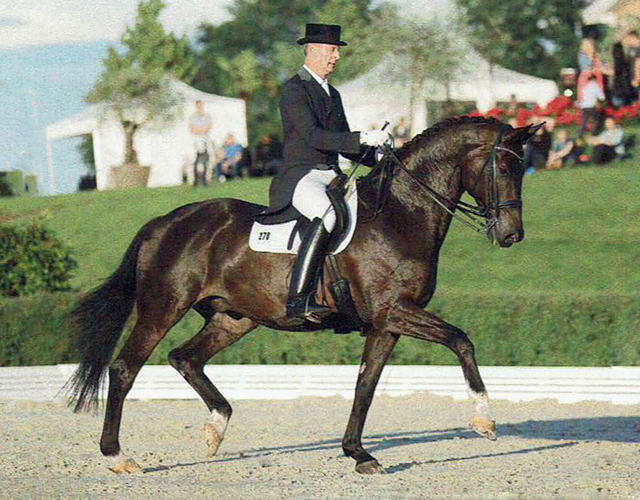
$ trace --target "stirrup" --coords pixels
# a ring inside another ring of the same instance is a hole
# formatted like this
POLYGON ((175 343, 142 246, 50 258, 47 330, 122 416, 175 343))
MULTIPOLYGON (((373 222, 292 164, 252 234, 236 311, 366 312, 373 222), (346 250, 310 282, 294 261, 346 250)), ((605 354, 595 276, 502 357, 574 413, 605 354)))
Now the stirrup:
POLYGON ((314 299, 313 292, 309 294, 303 294, 290 298, 287 303, 287 317, 303 319, 315 323, 321 323, 323 318, 333 314, 333 310, 326 306, 317 304, 314 299))

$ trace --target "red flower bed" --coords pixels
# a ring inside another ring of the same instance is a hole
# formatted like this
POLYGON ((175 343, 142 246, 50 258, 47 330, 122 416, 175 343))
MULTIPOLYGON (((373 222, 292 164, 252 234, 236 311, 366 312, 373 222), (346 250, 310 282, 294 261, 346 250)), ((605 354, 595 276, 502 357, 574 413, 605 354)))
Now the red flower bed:
MULTIPOLYGON (((563 96, 559 96, 550 101, 544 108, 538 105, 534 105, 532 110, 522 108, 518 108, 515 117, 519 126, 523 126, 531 122, 532 116, 553 117, 558 125, 564 126, 577 125, 581 124, 582 112, 569 97, 563 96)), ((605 114, 614 118, 617 123, 639 118, 640 113, 640 102, 616 109, 608 107, 604 110, 605 114)), ((501 119, 506 116, 506 110, 496 107, 489 110, 485 113, 480 113, 477 109, 468 116, 480 116, 491 117, 501 119)))

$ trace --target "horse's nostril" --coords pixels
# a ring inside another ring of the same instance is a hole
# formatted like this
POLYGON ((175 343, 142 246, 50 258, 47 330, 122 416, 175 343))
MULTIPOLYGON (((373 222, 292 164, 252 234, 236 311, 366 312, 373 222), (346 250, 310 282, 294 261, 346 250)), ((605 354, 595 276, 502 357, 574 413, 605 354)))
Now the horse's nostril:
POLYGON ((508 235, 504 238, 504 244, 509 245, 516 243, 522 240, 522 237, 520 232, 515 232, 517 233, 512 233, 508 235))
POLYGON ((509 235, 507 238, 511 243, 516 243, 521 242, 524 236, 522 232, 518 231, 509 235))

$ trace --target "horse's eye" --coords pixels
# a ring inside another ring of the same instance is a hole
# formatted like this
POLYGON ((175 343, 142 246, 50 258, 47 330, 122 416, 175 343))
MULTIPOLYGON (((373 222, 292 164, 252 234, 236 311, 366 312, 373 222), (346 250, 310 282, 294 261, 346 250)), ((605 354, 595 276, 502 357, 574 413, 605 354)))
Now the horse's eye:
POLYGON ((504 177, 508 176, 509 172, 509 170, 505 167, 501 167, 498 169, 500 176, 504 177))

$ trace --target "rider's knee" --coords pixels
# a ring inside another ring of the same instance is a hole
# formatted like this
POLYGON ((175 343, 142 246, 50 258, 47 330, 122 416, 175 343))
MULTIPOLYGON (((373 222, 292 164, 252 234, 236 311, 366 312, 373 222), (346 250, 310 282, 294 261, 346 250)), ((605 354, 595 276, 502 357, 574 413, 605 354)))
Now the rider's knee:
POLYGON ((327 212, 323 218, 323 223, 327 232, 331 233, 335 227, 337 222, 335 213, 332 208, 331 210, 327 211, 327 212))

